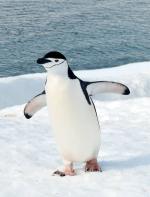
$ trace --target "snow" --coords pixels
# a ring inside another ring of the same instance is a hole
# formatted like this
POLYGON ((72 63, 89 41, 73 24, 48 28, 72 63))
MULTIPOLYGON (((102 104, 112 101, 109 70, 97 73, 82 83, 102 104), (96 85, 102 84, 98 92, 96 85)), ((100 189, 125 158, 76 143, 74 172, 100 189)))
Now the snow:
POLYGON ((2 93, 0 96, 0 148, 0 197, 46 197, 50 196, 58 197, 65 196, 70 197, 75 196, 84 197, 91 196, 95 197, 99 196, 104 197, 146 197, 150 196, 150 191, 149 187, 150 179, 150 137, 149 133, 150 129, 150 123, 149 119, 150 115, 150 62, 132 64, 114 68, 97 70, 75 72, 81 77, 86 80, 113 80, 124 83, 131 89, 131 96, 119 96, 109 95, 109 99, 102 95, 96 98, 95 102, 101 127, 101 147, 98 159, 103 169, 103 173, 84 173, 83 169, 84 165, 82 163, 76 164, 77 176, 71 177, 67 176, 63 178, 52 176, 53 171, 63 165, 55 143, 48 118, 47 108, 44 108, 40 111, 30 120, 25 119, 22 112, 24 107, 24 103, 34 95, 41 91, 44 85, 45 78, 45 74, 36 74, 0 79, 0 90, 2 93))

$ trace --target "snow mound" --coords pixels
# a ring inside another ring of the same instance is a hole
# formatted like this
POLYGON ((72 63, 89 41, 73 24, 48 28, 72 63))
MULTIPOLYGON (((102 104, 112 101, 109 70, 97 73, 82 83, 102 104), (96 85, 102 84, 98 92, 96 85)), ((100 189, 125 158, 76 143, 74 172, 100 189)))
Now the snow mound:
MULTIPOLYGON (((144 62, 140 63, 135 63, 117 67, 105 69, 89 70, 77 71, 75 72, 81 79, 89 81, 106 80, 110 81, 111 80, 118 82, 124 83, 125 84, 130 88, 131 92, 130 96, 129 97, 109 95, 105 96, 106 95, 100 95, 98 98, 102 100, 123 99, 129 98, 140 97, 150 96, 150 62, 144 62)), ((15 77, 1 78, 0 79, 0 109, 10 106, 26 103, 27 101, 40 92, 44 89, 44 85, 46 78, 46 74, 31 74, 27 75, 24 75, 15 77)))

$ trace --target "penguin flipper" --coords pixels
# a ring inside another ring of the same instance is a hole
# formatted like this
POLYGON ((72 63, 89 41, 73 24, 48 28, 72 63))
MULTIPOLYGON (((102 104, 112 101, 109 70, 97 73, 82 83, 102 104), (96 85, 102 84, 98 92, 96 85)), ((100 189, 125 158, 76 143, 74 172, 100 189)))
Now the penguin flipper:
POLYGON ((130 91, 128 87, 123 84, 115 82, 109 81, 98 81, 94 82, 85 82, 86 84, 86 89, 89 95, 91 96, 101 93, 115 93, 125 95, 129 95, 130 93, 130 91))
POLYGON ((24 109, 24 116, 28 119, 29 119, 38 111, 43 107, 46 105, 46 98, 45 91, 43 91, 43 92, 39 94, 30 100, 26 105, 24 109))

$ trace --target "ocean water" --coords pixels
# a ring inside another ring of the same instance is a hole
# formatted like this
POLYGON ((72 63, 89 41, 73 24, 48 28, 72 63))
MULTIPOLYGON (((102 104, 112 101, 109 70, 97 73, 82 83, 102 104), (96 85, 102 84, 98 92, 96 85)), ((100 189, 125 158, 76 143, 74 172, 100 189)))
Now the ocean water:
POLYGON ((117 66, 131 62, 150 61, 150 0, 75 0, 33 0, 0 0, 0 77, 12 76, 29 73, 44 72, 44 70, 41 66, 36 64, 37 58, 52 50, 57 50, 63 53, 68 59, 71 68, 75 70, 100 68, 117 66))

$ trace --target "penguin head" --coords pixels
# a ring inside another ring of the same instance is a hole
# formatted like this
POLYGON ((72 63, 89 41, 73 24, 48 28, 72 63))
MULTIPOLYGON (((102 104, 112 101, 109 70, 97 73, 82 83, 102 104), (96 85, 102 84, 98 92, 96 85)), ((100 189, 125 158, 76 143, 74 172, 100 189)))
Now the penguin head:
POLYGON ((59 52, 55 51, 50 51, 52 52, 47 53, 44 57, 37 59, 37 63, 40 64, 42 64, 47 71, 49 71, 52 67, 66 65, 67 67, 67 60, 65 56, 59 52))

